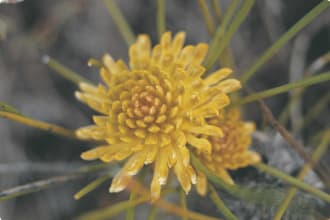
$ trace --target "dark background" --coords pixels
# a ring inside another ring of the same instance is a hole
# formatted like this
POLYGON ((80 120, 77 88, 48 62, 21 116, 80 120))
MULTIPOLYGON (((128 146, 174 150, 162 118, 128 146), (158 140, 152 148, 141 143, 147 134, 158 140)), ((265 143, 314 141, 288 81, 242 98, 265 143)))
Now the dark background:
MULTIPOLYGON (((0 101, 12 105, 27 116, 73 129, 90 123, 92 111, 74 98, 75 85, 57 75, 41 62, 41 57, 47 54, 84 76, 96 82, 100 79, 97 70, 88 68, 86 63, 89 58, 99 58, 107 51, 114 57, 127 59, 127 47, 101 1, 81 0, 26 0, 22 3, 9 5, 0 4, 0 101)), ((88 144, 65 139, 12 122, 0 118, 0 191, 25 183, 67 173, 86 163, 79 158, 80 153, 90 147, 88 144)), ((235 71, 238 75, 242 73, 254 63, 260 55, 300 18, 321 1, 314 0, 263 0, 258 0, 253 9, 231 42, 236 64, 235 71)), ((107 183, 80 201, 75 201, 72 195, 94 178, 85 178, 16 199, 0 203, 0 216, 1 220, 32 219, 70 219, 87 211, 112 204, 128 195, 124 194, 107 194, 107 183)), ((255 92, 287 83, 290 75, 296 73, 300 76, 313 61, 330 50, 330 10, 327 9, 295 38, 288 43, 269 61, 257 73, 248 84, 255 92)), ((174 32, 186 30, 188 43, 206 42, 210 40, 196 1, 182 0, 167 0, 167 28, 174 32)), ((156 43, 156 1, 148 0, 122 0, 117 2, 136 33, 148 33, 156 43)), ((287 152, 279 147, 277 151, 261 144, 255 144, 255 148, 263 154, 265 161, 288 172, 295 173, 302 162, 291 152, 287 152), (289 156, 283 166, 283 153, 289 156)), ((330 126, 329 104, 308 127, 295 135, 303 142, 307 143, 309 138, 317 132, 330 126)), ((249 208, 248 204, 228 198, 229 206, 243 219, 269 219, 267 209, 249 208)), ((307 90, 303 97, 302 113, 307 112, 320 97, 329 92, 329 83, 323 83, 307 90)), ((280 184, 272 179, 268 180, 264 175, 256 174, 255 170, 249 168, 234 173, 234 178, 243 183, 250 183, 252 177, 254 181, 280 184)), ((188 196, 190 209, 220 216, 206 199, 200 199, 194 192, 188 196)), ((289 98, 284 94, 266 100, 277 118, 289 98)), ((256 121, 260 129, 263 125, 262 116, 256 104, 246 105, 245 118, 256 121)), ((267 127, 260 132, 272 146, 282 145, 286 149, 284 141, 278 141, 278 136, 271 128, 267 127)), ((144 219, 147 211, 146 205, 138 210, 139 219, 144 219)), ((324 72, 330 69, 328 64, 317 72, 324 72)), ((229 1, 220 1, 223 8, 227 6, 229 1)), ((318 185, 318 180, 313 179, 312 183, 318 185)), ((123 214, 116 219, 125 219, 123 214)), ((286 127, 291 128, 290 122, 286 127)))

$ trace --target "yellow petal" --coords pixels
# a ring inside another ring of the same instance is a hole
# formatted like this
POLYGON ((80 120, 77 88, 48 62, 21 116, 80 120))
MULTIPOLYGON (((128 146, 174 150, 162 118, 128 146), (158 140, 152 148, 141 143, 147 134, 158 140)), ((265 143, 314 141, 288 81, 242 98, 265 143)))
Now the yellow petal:
POLYGON ((88 151, 84 152, 81 154, 81 158, 85 160, 94 160, 99 158, 105 154, 111 147, 109 146, 102 146, 95 148, 88 151))
POLYGON ((217 175, 223 180, 227 183, 230 184, 234 184, 234 182, 229 174, 225 169, 218 167, 217 166, 216 171, 217 175))
POLYGON ((217 84, 217 83, 225 78, 232 73, 232 70, 228 68, 224 68, 217 70, 218 71, 212 73, 204 80, 205 84, 210 86, 211 85, 217 84))
POLYGON ((138 56, 141 58, 145 58, 150 56, 151 44, 149 36, 145 34, 142 34, 137 37, 137 42, 136 42, 138 50, 138 56))
POLYGON ((151 183, 151 202, 153 202, 159 199, 160 198, 161 188, 160 182, 158 180, 158 176, 155 172, 151 183))
POLYGON ((120 172, 113 178, 111 186, 109 190, 111 193, 123 191, 127 186, 129 183, 131 179, 131 177, 123 174, 124 173, 120 172))
POLYGON ((166 183, 168 175, 168 165, 169 153, 169 149, 168 147, 166 148, 162 148, 158 154, 156 161, 155 159, 155 163, 154 174, 155 172, 158 176, 158 180, 161 185, 163 185, 166 183))
POLYGON ((212 149, 212 147, 210 143, 207 139, 203 138, 198 138, 193 135, 189 134, 187 136, 187 142, 197 149, 200 152, 204 152, 208 154, 210 154, 212 149))
POLYGON ((222 132, 221 128, 215 126, 209 125, 202 125, 204 126, 194 127, 189 127, 189 131, 196 134, 205 134, 205 135, 221 137, 223 136, 223 132, 222 132))
POLYGON ((163 50, 167 50, 170 49, 171 43, 171 33, 169 32, 164 32, 166 33, 162 34, 160 42, 161 47, 163 50))
POLYGON ((228 79, 226 80, 225 80, 216 85, 223 93, 230 93, 235 91, 241 88, 241 84, 240 81, 239 81, 235 79, 228 79))
POLYGON ((185 39, 185 33, 183 32, 178 32, 175 36, 172 43, 172 48, 174 57, 177 58, 178 55, 183 46, 185 39))
POLYGON ((199 195, 200 194, 201 196, 205 196, 207 192, 207 177, 202 172, 198 171, 197 174, 197 178, 196 189, 199 195))
POLYGON ((146 158, 145 157, 145 162, 144 162, 146 165, 151 163, 154 162, 155 159, 158 152, 158 148, 155 146, 150 146, 152 147, 148 147, 147 151, 146 149, 147 153, 146 158))
POLYGON ((148 134, 146 138, 145 139, 145 144, 150 145, 156 145, 158 142, 158 135, 152 134, 148 134))
POLYGON ((177 160, 177 162, 174 166, 174 171, 177 177, 179 182, 186 194, 190 191, 191 187, 191 179, 183 165, 181 161, 179 160, 177 160))
POLYGON ((145 161, 146 153, 144 152, 138 152, 140 153, 136 153, 126 162, 124 167, 123 168, 123 172, 126 174, 131 176, 137 174, 139 171, 143 166, 145 161))
POLYGON ((195 48, 193 58, 194 59, 190 62, 193 64, 201 64, 205 57, 207 53, 208 49, 208 45, 205 43, 199 43, 195 48))

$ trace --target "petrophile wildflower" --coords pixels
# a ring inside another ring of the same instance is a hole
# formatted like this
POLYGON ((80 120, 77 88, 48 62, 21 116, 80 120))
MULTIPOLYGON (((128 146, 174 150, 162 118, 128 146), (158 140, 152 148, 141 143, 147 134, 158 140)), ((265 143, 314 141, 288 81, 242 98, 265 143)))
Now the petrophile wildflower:
MULTIPOLYGON (((234 183, 227 170, 233 170, 251 165, 261 161, 259 154, 248 150, 252 139, 252 134, 255 129, 254 123, 242 121, 239 110, 234 108, 233 108, 215 117, 208 119, 208 124, 221 128, 223 135, 222 137, 218 136, 202 136, 212 144, 212 154, 207 154, 204 152, 194 148, 194 153, 201 162, 212 171, 222 178, 226 183, 230 184, 234 183)), ((207 183, 206 177, 202 172, 198 172, 197 190, 201 195, 205 195, 207 183)))
POLYGON ((128 160, 114 178, 110 188, 110 192, 119 192, 126 188, 132 176, 137 174, 144 165, 153 164, 153 177, 151 183, 151 195, 152 199, 160 198, 161 186, 166 183, 170 168, 174 171, 179 182, 185 192, 189 192, 192 184, 196 183, 197 175, 190 162, 190 153, 192 149, 211 157, 212 147, 212 141, 222 137, 227 128, 223 129, 210 119, 221 116, 221 110, 230 103, 228 93, 238 90, 241 86, 239 81, 235 79, 225 79, 231 74, 232 70, 227 68, 220 69, 203 78, 205 70, 202 64, 208 49, 208 44, 200 43, 195 46, 189 45, 184 47, 185 33, 179 32, 172 38, 171 32, 166 32, 162 36, 159 44, 152 48, 150 39, 148 35, 138 35, 136 42, 129 48, 129 67, 122 60, 114 61, 110 55, 104 55, 100 69, 100 74, 104 83, 97 86, 84 83, 79 84, 81 91, 76 92, 76 97, 101 115, 93 116, 94 125, 81 128, 76 131, 77 136, 84 139, 94 139, 107 143, 82 154, 82 158, 86 160, 99 159, 104 162, 128 160))

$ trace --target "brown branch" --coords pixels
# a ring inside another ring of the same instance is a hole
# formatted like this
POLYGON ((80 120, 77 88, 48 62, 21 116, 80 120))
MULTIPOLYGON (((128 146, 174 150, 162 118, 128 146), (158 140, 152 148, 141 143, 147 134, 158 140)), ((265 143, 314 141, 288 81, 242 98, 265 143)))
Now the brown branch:
POLYGON ((322 181, 324 184, 328 185, 329 180, 328 176, 321 171, 320 169, 320 165, 321 164, 317 165, 318 161, 314 161, 311 157, 305 150, 304 146, 292 136, 290 132, 276 120, 274 116, 269 108, 263 100, 258 100, 258 102, 265 119, 272 125, 289 144, 292 148, 300 157, 304 159, 305 162, 309 163, 311 167, 322 181))

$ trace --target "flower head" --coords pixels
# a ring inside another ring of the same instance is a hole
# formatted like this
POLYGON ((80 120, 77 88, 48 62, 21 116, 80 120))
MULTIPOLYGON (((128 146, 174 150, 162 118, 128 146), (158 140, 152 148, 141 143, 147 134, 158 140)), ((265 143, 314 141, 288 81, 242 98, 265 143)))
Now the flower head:
MULTIPOLYGON (((212 118, 208 120, 209 124, 220 127, 223 132, 223 137, 210 136, 206 137, 212 145, 212 154, 206 154, 203 152, 198 150, 194 150, 195 154, 200 161, 204 165, 219 176, 226 182, 230 184, 234 183, 227 170, 233 170, 247 166, 256 163, 260 162, 261 158, 257 153, 248 150, 251 143, 251 136, 255 129, 254 123, 250 122, 243 122, 241 119, 239 109, 231 109, 227 112, 225 112, 217 117, 212 118)), ((202 173, 198 173, 197 190, 202 195, 206 193, 206 176, 202 173)))
POLYGON ((131 176, 135 175, 145 164, 153 164, 154 173, 151 185, 151 192, 152 198, 156 199, 160 196, 161 186, 166 183, 169 169, 173 169, 182 187, 186 193, 190 190, 191 184, 196 182, 196 174, 190 163, 190 147, 209 156, 212 150, 211 139, 202 137, 201 135, 217 138, 223 136, 223 130, 219 126, 211 124, 208 119, 218 116, 223 108, 228 105, 230 101, 227 94, 240 88, 240 82, 234 79, 225 79, 231 72, 229 68, 220 69, 204 78, 205 69, 202 64, 208 49, 207 44, 201 43, 194 46, 190 45, 183 47, 185 36, 183 32, 177 33, 172 40, 171 33, 167 32, 162 35, 160 43, 152 48, 148 35, 139 35, 136 42, 129 48, 129 68, 122 60, 114 61, 109 54, 103 57, 103 66, 100 70, 100 74, 105 84, 96 86, 84 83, 80 85, 81 92, 76 93, 77 98, 101 114, 100 116, 93 116, 94 125, 78 129, 76 134, 81 138, 103 140, 106 144, 83 153, 82 158, 86 160, 100 159, 106 163, 115 160, 120 161, 128 158, 124 166, 114 178, 110 188, 110 192, 117 192, 125 189, 131 176))

